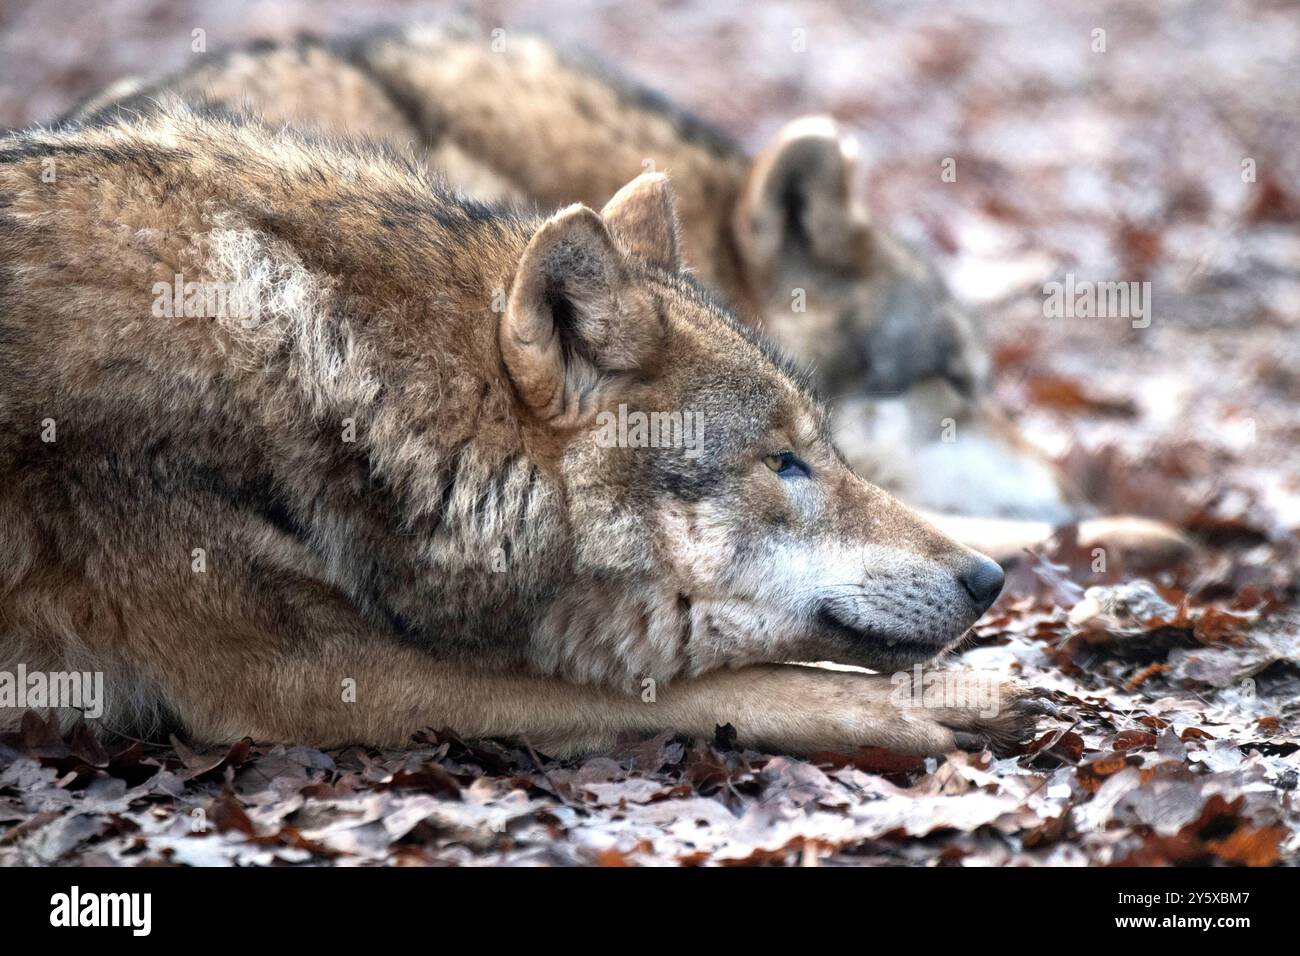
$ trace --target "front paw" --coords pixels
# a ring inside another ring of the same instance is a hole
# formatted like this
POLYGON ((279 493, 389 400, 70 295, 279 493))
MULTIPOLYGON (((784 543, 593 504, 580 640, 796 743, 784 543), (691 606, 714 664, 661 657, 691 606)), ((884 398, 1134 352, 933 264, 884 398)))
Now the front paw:
POLYGON ((1033 737, 1040 716, 1055 716, 1055 707, 1039 694, 1017 683, 1005 681, 986 673, 962 670, 934 670, 920 676, 906 675, 906 680, 896 679, 894 701, 898 706, 905 724, 915 729, 915 746, 908 748, 915 752, 935 755, 955 750, 978 751, 989 749, 1000 755, 1012 754, 1033 737))
POLYGON ((957 750, 990 747, 1005 753, 1032 736, 1037 717, 1047 709, 1032 693, 989 672, 917 668, 892 675, 864 673, 855 669, 800 665, 763 665, 699 678, 669 698, 674 727, 703 735, 722 723, 732 723, 747 746, 797 753, 828 751, 849 752, 861 747, 876 747, 918 755, 943 755, 957 750))

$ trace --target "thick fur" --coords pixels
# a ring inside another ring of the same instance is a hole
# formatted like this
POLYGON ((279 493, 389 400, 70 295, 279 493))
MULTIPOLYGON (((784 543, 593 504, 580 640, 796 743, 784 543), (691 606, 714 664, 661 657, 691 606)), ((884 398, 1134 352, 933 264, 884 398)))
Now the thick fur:
POLYGON ((900 708, 889 678, 772 663, 818 659, 890 670, 932 658, 959 639, 997 593, 997 570, 852 473, 833 445, 826 413, 766 342, 680 273, 671 192, 661 176, 642 176, 598 214, 578 205, 543 219, 452 197, 414 158, 169 106, 142 117, 0 139, 0 634, 0 669, 104 671, 108 696, 103 726, 128 733, 173 718, 196 740, 262 739, 399 745, 420 727, 450 725, 466 735, 518 735, 557 753, 607 746, 623 733, 669 728, 702 735, 730 720, 747 741, 794 750, 873 744, 929 753, 1024 732, 1028 718, 1009 687, 992 717, 980 708, 900 708), (600 441, 600 414, 618 408, 690 411, 704 423, 702 452, 600 441), (199 303, 164 315, 158 306, 178 281, 239 289, 255 307, 251 315, 199 303))
MULTIPOLYGON (((1007 562, 1049 537, 1054 526, 1090 513, 1060 472, 1024 440, 990 397, 989 360, 975 325, 922 260, 873 224, 854 198, 855 144, 831 119, 813 116, 789 123, 753 160, 713 128, 595 64, 517 31, 495 38, 465 27, 421 26, 328 45, 306 39, 293 46, 262 45, 206 59, 198 67, 159 83, 130 82, 104 92, 70 115, 79 123, 150 108, 172 96, 206 107, 253 111, 272 124, 294 123, 411 147, 461 191, 482 198, 532 201, 546 209, 576 201, 597 208, 625 182, 648 168, 670 172, 678 194, 680 256, 688 266, 802 366, 814 370, 817 390, 829 401, 836 440, 858 472, 916 505, 934 512, 1001 520, 977 522, 934 515, 949 532, 1007 562)), ((1081 540, 1155 563, 1173 561, 1188 551, 1187 541, 1170 528, 1138 520, 1107 518, 1082 524, 1081 540)))

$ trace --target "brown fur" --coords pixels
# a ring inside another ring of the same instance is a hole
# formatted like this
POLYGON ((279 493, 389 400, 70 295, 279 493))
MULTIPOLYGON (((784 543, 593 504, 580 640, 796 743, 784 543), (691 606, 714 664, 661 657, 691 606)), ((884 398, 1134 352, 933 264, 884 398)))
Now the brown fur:
POLYGON ((173 718, 201 741, 250 736, 325 744, 400 744, 418 727, 449 725, 468 735, 522 735, 557 753, 608 745, 621 733, 669 728, 700 734, 730 720, 747 740, 797 750, 871 743, 928 753, 1024 731, 1028 717, 1009 688, 993 718, 965 708, 898 708, 881 677, 771 664, 822 659, 889 670, 932 657, 959 638, 997 591, 967 595, 988 564, 849 471, 831 443, 824 411, 763 341, 673 269, 676 227, 665 181, 645 176, 599 214, 577 205, 543 220, 452 198, 412 159, 170 108, 134 121, 0 139, 0 591, 0 669, 104 671, 109 695, 105 727, 134 731, 173 718), (699 411, 708 429, 703 451, 602 444, 592 423, 615 406, 699 411), (251 316, 199 304, 170 317, 158 310, 179 275, 184 282, 236 285, 257 309, 251 316))
MULTIPOLYGON (((576 201, 596 208, 628 179, 649 168, 673 175, 681 212, 675 254, 769 334, 786 354, 815 372, 818 391, 831 402, 836 439, 857 471, 906 500, 934 511, 1002 520, 978 522, 936 514, 946 531, 1007 562, 1049 537, 1053 526, 1088 512, 1059 471, 1024 441, 989 396, 989 362, 975 327, 923 261, 872 224, 854 197, 853 140, 828 119, 808 118, 789 124, 753 160, 715 131, 637 86, 523 33, 490 38, 470 28, 429 26, 366 37, 331 47, 307 40, 293 47, 265 46, 215 57, 178 77, 152 85, 136 82, 98 96, 73 114, 79 121, 148 107, 159 97, 254 111, 272 123, 308 124, 329 131, 411 146, 458 189, 483 198, 537 201, 544 209, 576 201)), ((1189 543, 1170 528, 1120 517, 1085 524, 1083 540, 1158 564, 1186 555, 1189 543)))

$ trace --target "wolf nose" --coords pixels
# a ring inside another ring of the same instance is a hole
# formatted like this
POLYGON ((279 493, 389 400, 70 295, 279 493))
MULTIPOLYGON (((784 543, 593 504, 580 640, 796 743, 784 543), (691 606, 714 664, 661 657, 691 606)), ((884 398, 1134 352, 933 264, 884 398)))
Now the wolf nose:
POLYGON ((1000 593, 1004 583, 1004 573, 997 563, 980 555, 960 579, 962 585, 981 612, 988 609, 994 602, 1000 593))

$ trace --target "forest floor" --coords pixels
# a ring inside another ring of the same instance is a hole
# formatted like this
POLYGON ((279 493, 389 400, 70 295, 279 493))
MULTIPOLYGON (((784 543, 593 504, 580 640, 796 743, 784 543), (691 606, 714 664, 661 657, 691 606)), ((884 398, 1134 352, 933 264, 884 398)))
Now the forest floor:
MULTIPOLYGON (((984 323, 998 365, 998 396, 1033 440, 1057 457, 1103 509, 1163 517, 1186 530, 1202 547, 1186 564, 1145 577, 1113 563, 1100 573, 1066 530, 1048 551, 1026 557, 956 663, 1008 673, 1051 694, 1059 712, 1022 753, 919 759, 878 751, 797 759, 743 749, 724 728, 713 741, 660 737, 574 762, 430 728, 407 752, 324 751, 244 742, 214 755, 175 746, 102 748, 83 732, 61 739, 36 715, 0 745, 0 863, 647 864, 1294 864, 1300 860, 1300 413, 1300 15, 1284 0, 1141 4, 1045 2, 706 3, 700 0, 619 6, 560 0, 540 14, 527 2, 484 3, 477 17, 486 25, 538 29, 619 65, 756 149, 785 120, 807 112, 833 113, 862 139, 862 188, 876 221, 924 251, 984 323), (1149 328, 1114 319, 1044 319, 1043 284, 1069 273, 1080 279, 1152 282, 1154 310, 1149 328), (957 181, 940 181, 944 159, 956 159, 957 181), (792 31, 805 30, 807 53, 791 50, 792 31)), ((38 2, 7 1, 0 8, 0 127, 42 122, 116 76, 183 67, 193 27, 205 28, 210 49, 307 30, 329 35, 386 22, 440 18, 449 4, 107 2, 76 15, 49 16, 38 2)))

